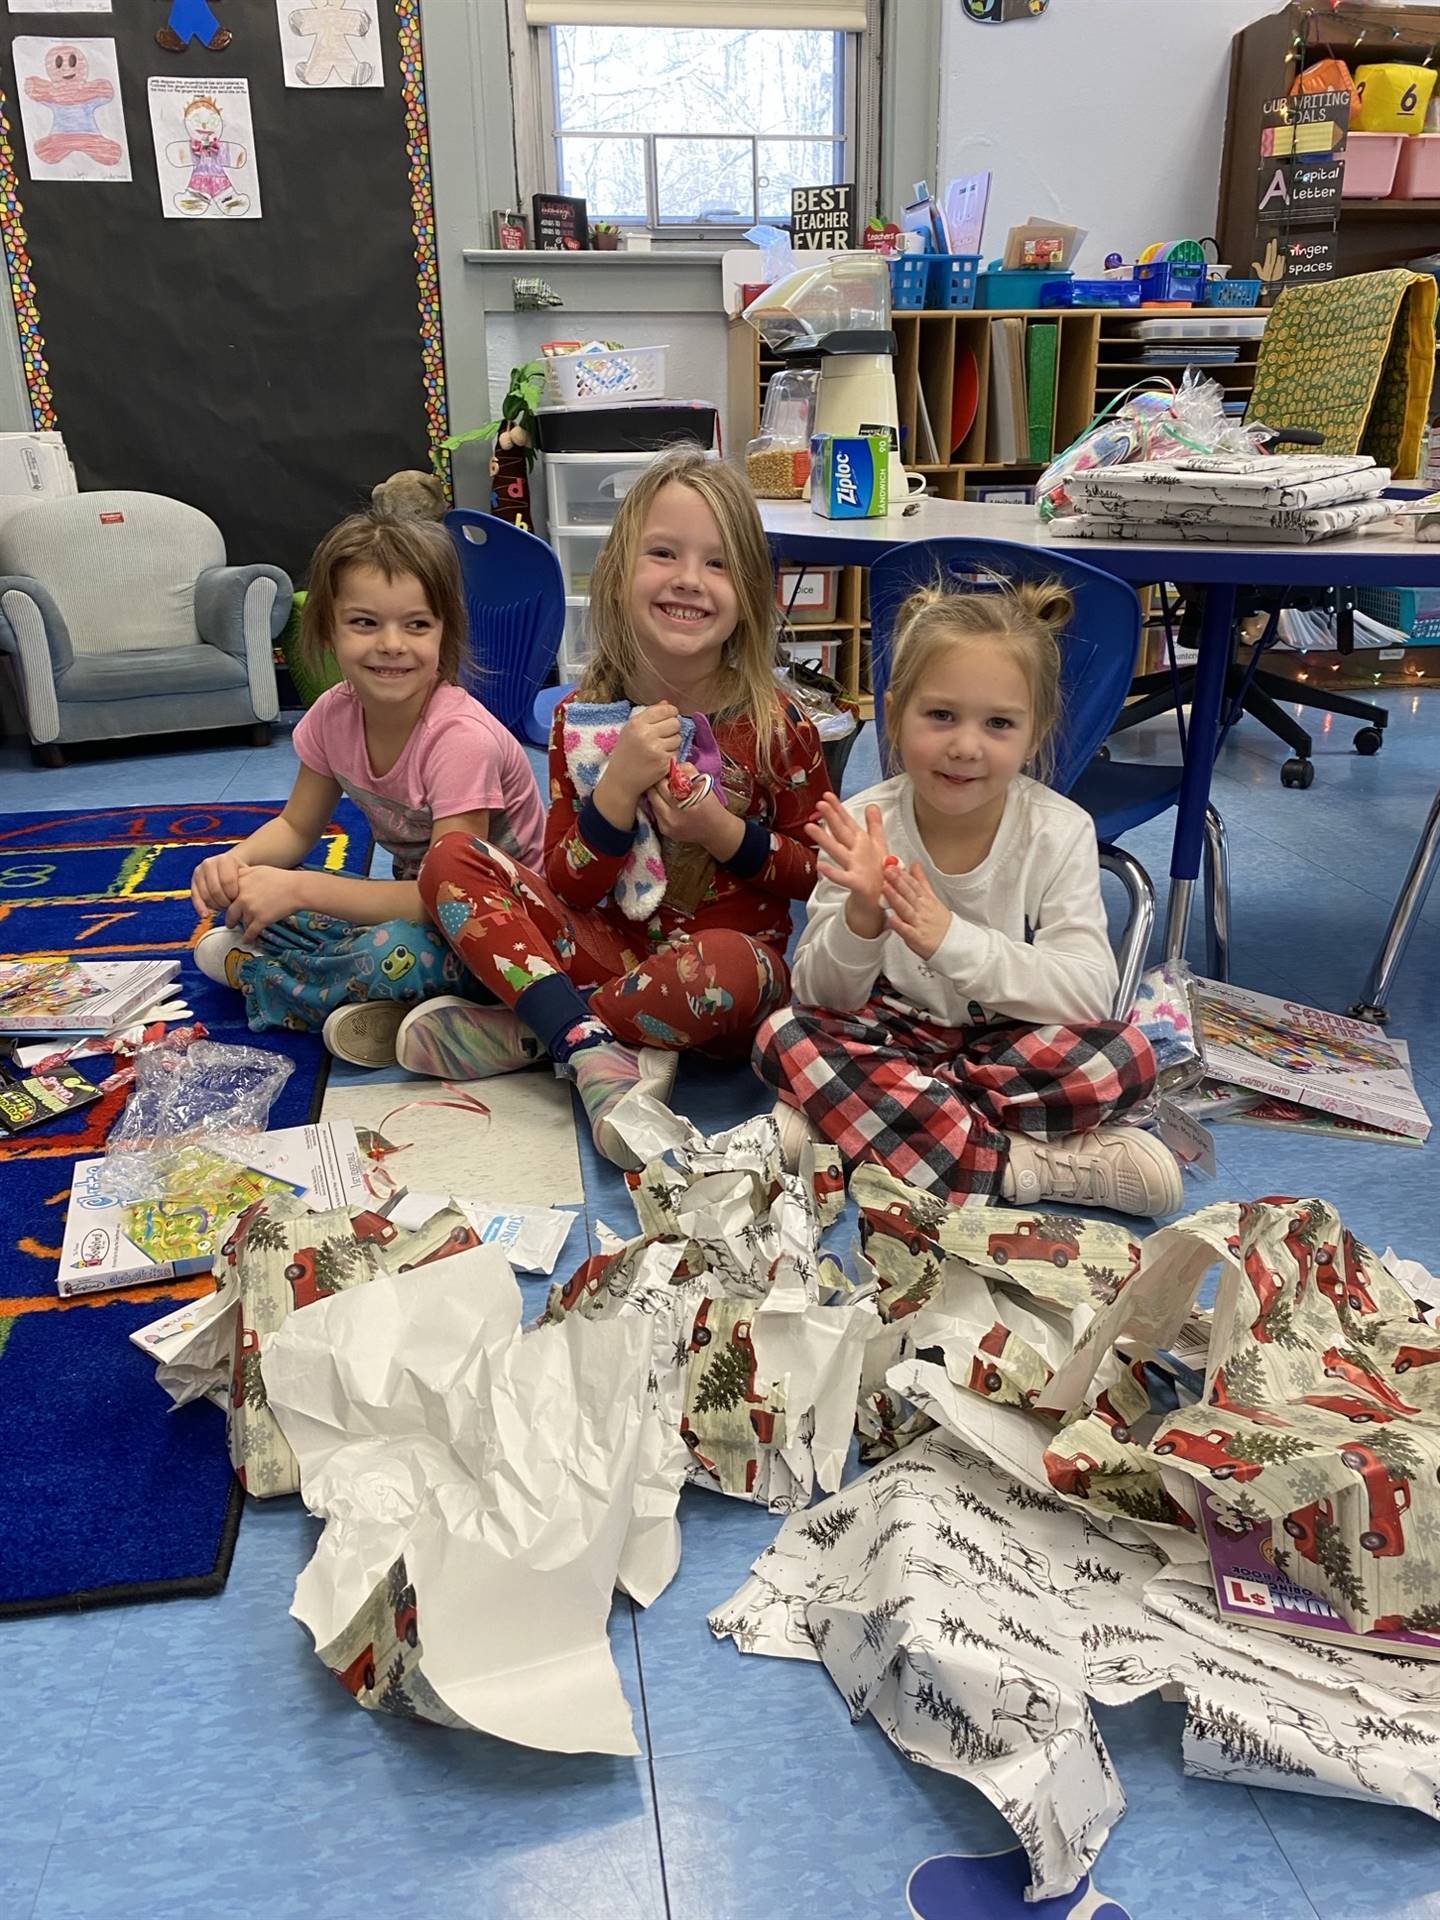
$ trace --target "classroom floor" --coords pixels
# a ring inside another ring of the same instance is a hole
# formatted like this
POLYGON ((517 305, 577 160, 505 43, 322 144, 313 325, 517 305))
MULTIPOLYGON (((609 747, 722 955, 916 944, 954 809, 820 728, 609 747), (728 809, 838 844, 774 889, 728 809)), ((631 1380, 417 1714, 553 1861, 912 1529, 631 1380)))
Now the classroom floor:
MULTIPOLYGON (((217 1598, 1 1623, 6 1731, 0 1739, 0 1920, 164 1920, 223 1912, 272 1920, 346 1920, 360 1906, 449 1920, 904 1920, 907 1875, 931 1853, 1003 1849, 1010 1834, 975 1791, 904 1761, 869 1720, 855 1727, 820 1667, 742 1656, 710 1639, 705 1612, 730 1596, 779 1525, 764 1510, 691 1492, 683 1504, 684 1562, 675 1583, 647 1613, 618 1602, 611 1635, 644 1750, 637 1760, 556 1757, 357 1712, 287 1616, 294 1580, 319 1531, 296 1499, 249 1507, 227 1590, 217 1598)), ((1420 1814, 1184 1779, 1179 1756, 1182 1709, 1154 1700, 1097 1714, 1130 1801, 1094 1875, 1099 1888, 1144 1920, 1440 1920, 1440 1829, 1420 1814)), ((1306 794, 1280 788, 1281 747, 1248 720, 1224 751, 1215 791, 1231 835, 1235 979, 1340 1009, 1356 998, 1440 771, 1440 698, 1386 695, 1393 722, 1377 759, 1353 755, 1349 722, 1318 733, 1316 785, 1306 794)), ((1222 1125, 1219 1179, 1191 1186, 1194 1202, 1278 1192, 1324 1194, 1364 1240, 1440 1266, 1440 1134, 1421 1152, 1222 1125)), ((294 763, 284 739, 265 752, 215 747, 36 772, 22 747, 0 747, 0 812, 95 802, 284 798, 294 763)), ((1438 892, 1393 997, 1391 1031, 1409 1041, 1421 1095, 1440 1119, 1440 961, 1438 892)), ((676 1102, 703 1126, 729 1124, 766 1105, 757 1082, 684 1065, 676 1102)), ((622 1227, 632 1218, 618 1175, 598 1163, 581 1141, 588 1216, 622 1227)), ((1162 824, 1129 840, 1163 894, 1169 833, 1162 824)), ((1174 736, 1161 722, 1126 737, 1125 757, 1165 756, 1174 736)), ((847 792, 876 777, 869 729, 850 760, 847 792)), ((559 1270, 585 1251, 579 1224, 559 1270)), ((526 1281, 527 1298, 539 1307, 545 1282, 526 1281)))

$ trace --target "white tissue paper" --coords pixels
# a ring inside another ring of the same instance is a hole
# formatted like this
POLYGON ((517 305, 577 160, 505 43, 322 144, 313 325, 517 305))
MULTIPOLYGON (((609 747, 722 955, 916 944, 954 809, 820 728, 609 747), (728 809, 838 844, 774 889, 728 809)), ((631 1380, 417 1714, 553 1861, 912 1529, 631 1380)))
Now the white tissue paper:
POLYGON ((657 1592, 674 1568, 662 1540, 657 1572, 652 1480, 669 1452, 647 1389, 652 1338, 644 1320, 572 1321, 522 1334, 520 1289, 498 1249, 482 1248, 327 1299, 288 1319, 266 1346, 263 1368, 269 1404, 299 1462, 304 1499, 328 1525, 299 1582, 292 1611, 311 1632, 320 1656, 367 1707, 479 1730, 522 1744, 563 1752, 637 1753, 631 1716, 609 1648, 606 1623, 621 1564, 638 1587, 657 1592))

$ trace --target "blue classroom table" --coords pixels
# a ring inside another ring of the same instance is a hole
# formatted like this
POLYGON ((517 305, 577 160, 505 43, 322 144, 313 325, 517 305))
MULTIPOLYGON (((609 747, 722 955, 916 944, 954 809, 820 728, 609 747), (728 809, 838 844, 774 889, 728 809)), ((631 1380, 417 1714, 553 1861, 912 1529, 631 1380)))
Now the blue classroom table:
POLYGON ((1200 872, 1205 818, 1218 739, 1226 673, 1234 658, 1236 597, 1240 587, 1440 587, 1440 543, 1424 543, 1389 528, 1307 545, 1221 544, 1195 541, 1113 542, 1058 538, 1030 507, 923 499, 910 512, 863 520, 830 520, 813 513, 807 502, 757 502, 776 562, 868 566, 886 549, 909 541, 945 538, 990 539, 1071 556, 1141 587, 1175 580, 1206 588, 1184 769, 1172 850, 1165 951, 1172 959, 1183 955, 1195 882, 1200 872))

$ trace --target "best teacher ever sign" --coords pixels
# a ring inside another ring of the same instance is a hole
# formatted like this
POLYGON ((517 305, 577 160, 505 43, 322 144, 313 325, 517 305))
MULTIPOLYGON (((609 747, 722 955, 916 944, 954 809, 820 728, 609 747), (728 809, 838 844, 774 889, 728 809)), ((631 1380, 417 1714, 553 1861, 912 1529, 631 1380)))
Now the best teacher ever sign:
POLYGON ((854 246, 855 185, 847 184, 791 189, 791 221, 792 245, 795 250, 844 250, 854 246))

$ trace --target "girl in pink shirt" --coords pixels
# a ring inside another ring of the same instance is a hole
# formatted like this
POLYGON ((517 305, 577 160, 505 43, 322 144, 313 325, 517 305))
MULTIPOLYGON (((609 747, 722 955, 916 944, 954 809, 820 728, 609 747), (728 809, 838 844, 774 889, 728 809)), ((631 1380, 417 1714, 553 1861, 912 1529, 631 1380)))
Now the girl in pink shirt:
POLYGON ((194 954, 203 973, 244 993, 251 1028, 321 1029, 330 1052, 363 1066, 393 1063, 395 1032, 408 1009, 426 998, 465 990, 465 969, 428 922, 415 877, 432 842, 457 831, 490 843, 530 866, 540 861, 545 818, 533 771, 518 741, 458 683, 467 652, 465 611, 457 555, 443 526, 372 510, 348 518, 324 538, 314 556, 302 619, 302 646, 314 661, 332 652, 344 678, 320 697, 294 731, 300 771, 284 811, 230 851, 204 860, 194 872, 191 895, 197 914, 220 923, 200 935, 194 954), (344 793, 364 811, 377 842, 393 856, 393 879, 359 878, 305 868, 344 793))

